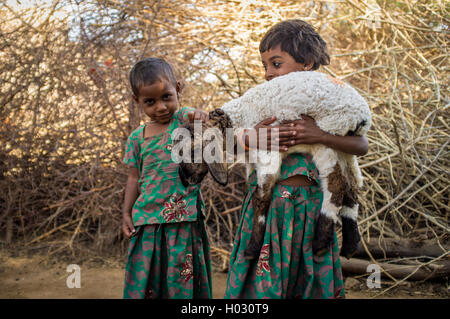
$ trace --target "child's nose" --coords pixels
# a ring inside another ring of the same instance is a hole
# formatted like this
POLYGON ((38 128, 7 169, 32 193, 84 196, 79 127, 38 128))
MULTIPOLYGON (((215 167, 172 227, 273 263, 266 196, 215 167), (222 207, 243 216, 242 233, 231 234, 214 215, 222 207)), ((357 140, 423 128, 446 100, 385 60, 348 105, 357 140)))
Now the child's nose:
POLYGON ((160 112, 160 113, 165 111, 166 109, 167 111, 167 107, 165 103, 163 102, 165 101, 160 101, 157 106, 157 111, 160 112))
POLYGON ((265 78, 268 82, 269 81, 275 77, 276 77, 275 73, 272 70, 268 69, 265 74, 265 78))

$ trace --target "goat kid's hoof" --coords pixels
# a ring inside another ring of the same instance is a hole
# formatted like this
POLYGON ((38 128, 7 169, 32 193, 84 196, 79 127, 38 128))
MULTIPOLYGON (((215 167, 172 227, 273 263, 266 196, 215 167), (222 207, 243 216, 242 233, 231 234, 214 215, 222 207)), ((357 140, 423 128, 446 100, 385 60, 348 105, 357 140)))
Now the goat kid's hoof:
POLYGON ((319 256, 321 256, 326 253, 329 249, 329 245, 326 245, 317 241, 313 241, 313 251, 314 255, 319 256))
POLYGON ((346 246, 343 245, 340 252, 340 256, 342 256, 348 259, 350 259, 355 253, 357 249, 358 245, 359 244, 354 244, 356 245, 346 246))
POLYGON ((244 256, 243 256, 245 260, 254 260, 258 258, 258 256, 254 255, 252 254, 254 253, 250 253, 246 251, 244 252, 244 256))
POLYGON ((342 246, 340 252, 340 256, 347 257, 345 258, 349 259, 356 253, 358 246, 360 242, 360 237, 356 238, 358 239, 355 238, 355 240, 350 242, 349 241, 345 241, 343 240, 342 246))
POLYGON ((326 253, 330 249, 332 242, 333 241, 327 241, 327 242, 314 239, 313 242, 312 246, 313 250, 313 253, 318 256, 321 256, 326 253))
POLYGON ((326 217, 324 214, 320 214, 316 225, 315 234, 312 245, 313 251, 315 255, 320 256, 327 252, 331 246, 333 242, 334 236, 335 225, 334 221, 330 218, 326 217))
POLYGON ((259 252, 251 251, 253 250, 246 249, 244 252, 244 259, 249 260, 257 259, 259 256, 259 252))
POLYGON ((247 247, 244 252, 244 258, 247 260, 251 260, 256 259, 259 257, 261 249, 261 245, 259 245, 251 240, 250 241, 247 247))
POLYGON ((342 249, 341 247, 340 255, 345 257, 349 259, 354 255, 357 249, 361 239, 358 228, 357 222, 350 218, 346 217, 342 217, 342 249))
POLYGON ((259 257, 260 251, 261 250, 256 250, 249 247, 247 247, 247 248, 244 252, 244 259, 249 260, 257 259, 259 257))

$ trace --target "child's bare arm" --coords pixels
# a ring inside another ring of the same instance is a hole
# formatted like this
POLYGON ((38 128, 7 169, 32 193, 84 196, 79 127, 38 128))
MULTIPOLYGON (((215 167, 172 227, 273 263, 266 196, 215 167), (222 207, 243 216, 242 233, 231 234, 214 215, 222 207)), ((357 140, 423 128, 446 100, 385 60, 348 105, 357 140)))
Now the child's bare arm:
POLYGON ((368 142, 365 136, 340 136, 332 135, 327 133, 323 138, 321 144, 322 144, 339 151, 350 154, 360 156, 367 154, 368 150, 368 142))
POLYGON ((129 170, 125 191, 125 195, 123 207, 122 212, 122 229, 124 233, 127 237, 131 237, 135 231, 132 220, 131 213, 132 208, 138 196, 138 188, 139 172, 137 168, 131 167, 129 170))
POLYGON ((339 136, 330 134, 320 129, 312 118, 302 114, 303 119, 284 123, 287 126, 293 125, 292 128, 296 132, 294 136, 287 139, 280 139, 280 147, 285 146, 291 146, 299 144, 312 144, 319 143, 339 151, 354 155, 362 156, 368 153, 368 142, 365 137, 357 136, 339 136))
POLYGON ((256 141, 250 142, 250 137, 246 134, 244 143, 248 147, 251 145, 257 145, 257 149, 270 150, 277 150, 286 151, 291 144, 287 144, 283 145, 282 141, 286 142, 291 141, 294 135, 295 131, 291 126, 285 125, 272 126, 271 124, 276 121, 276 117, 274 115, 273 117, 265 119, 257 124, 254 128, 256 135, 256 141), (278 136, 278 140, 272 138, 272 134, 276 134, 278 136), (261 135, 261 129, 265 129, 265 134, 261 135))

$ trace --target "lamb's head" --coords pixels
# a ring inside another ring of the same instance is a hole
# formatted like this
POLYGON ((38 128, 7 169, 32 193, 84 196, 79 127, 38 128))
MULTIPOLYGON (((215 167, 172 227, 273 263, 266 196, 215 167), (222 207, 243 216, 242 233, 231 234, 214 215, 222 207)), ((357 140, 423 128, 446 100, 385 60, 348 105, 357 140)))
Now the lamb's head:
POLYGON ((217 109, 209 113, 209 120, 201 125, 196 127, 200 123, 187 123, 183 128, 187 128, 190 134, 191 152, 189 161, 182 161, 179 166, 179 175, 182 182, 185 187, 200 183, 209 171, 214 179, 221 185, 226 185, 228 181, 227 166, 225 159, 226 154, 225 141, 226 129, 231 127, 231 121, 227 115, 221 109, 217 109), (204 155, 204 149, 213 142, 213 152, 215 156, 211 159, 204 155))

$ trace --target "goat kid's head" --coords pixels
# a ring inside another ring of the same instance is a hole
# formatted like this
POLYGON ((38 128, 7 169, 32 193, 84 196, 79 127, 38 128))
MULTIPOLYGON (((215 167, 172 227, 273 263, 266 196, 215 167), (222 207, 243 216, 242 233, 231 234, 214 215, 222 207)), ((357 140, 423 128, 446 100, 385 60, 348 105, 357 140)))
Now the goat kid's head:
POLYGON ((224 137, 227 129, 231 127, 231 121, 227 115, 220 109, 209 112, 209 120, 201 124, 201 130, 195 131, 195 123, 189 123, 182 126, 188 129, 190 134, 191 151, 190 162, 181 161, 179 165, 179 176, 184 186, 195 185, 200 183, 209 171, 216 182, 222 185, 227 185, 228 179, 224 137), (205 159, 204 152, 205 147, 211 143, 214 143, 214 158, 217 160, 212 160, 205 159), (201 159, 196 157, 201 156, 201 159), (204 134, 208 132, 211 134, 204 134))

